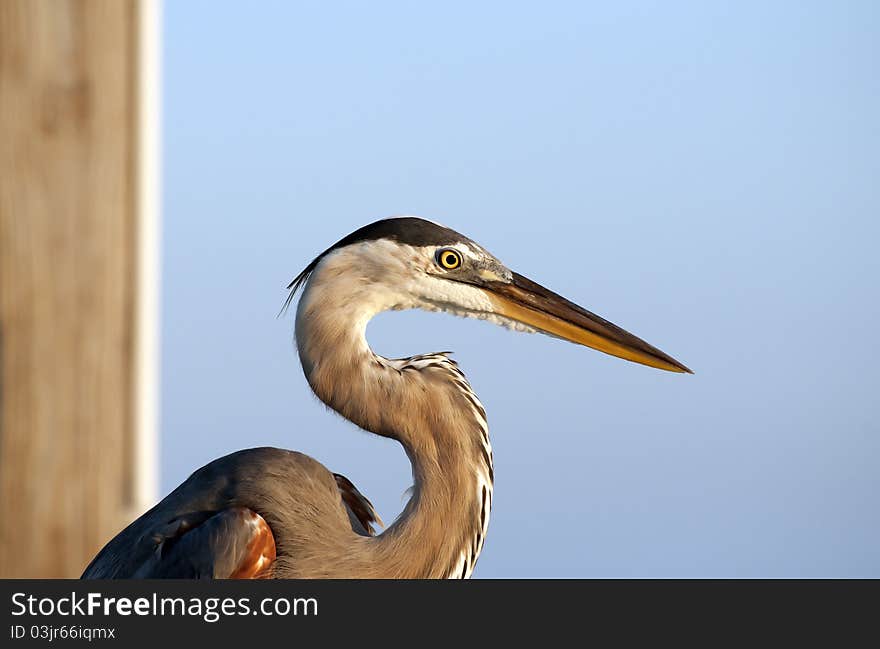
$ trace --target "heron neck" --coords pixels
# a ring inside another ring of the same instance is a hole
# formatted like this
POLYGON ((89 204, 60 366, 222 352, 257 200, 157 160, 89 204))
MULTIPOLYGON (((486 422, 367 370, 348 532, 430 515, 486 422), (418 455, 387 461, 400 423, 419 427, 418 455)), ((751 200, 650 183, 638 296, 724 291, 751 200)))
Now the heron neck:
POLYGON ((400 516, 384 533, 366 543, 372 550, 376 568, 380 574, 405 578, 468 578, 472 573, 484 542, 489 520, 492 494, 492 481, 470 454, 443 453, 432 455, 406 448, 412 463, 414 480, 413 494, 400 516))
MULTIPOLYGON (((439 353, 398 360, 385 359, 371 352, 365 338, 366 323, 372 315, 369 309, 352 308, 353 301, 335 305, 322 298, 318 303, 308 289, 301 299, 297 315, 297 343, 306 378, 317 396, 330 407, 365 430, 400 441, 411 461, 414 480, 413 494, 400 516, 384 533, 374 538, 355 537, 351 540, 363 551, 349 553, 364 559, 356 564, 344 561, 350 576, 361 577, 438 578, 470 576, 484 542, 491 507, 493 474, 492 457, 484 411, 455 362, 439 353)), ((338 291, 326 291, 321 295, 339 295, 338 291)))

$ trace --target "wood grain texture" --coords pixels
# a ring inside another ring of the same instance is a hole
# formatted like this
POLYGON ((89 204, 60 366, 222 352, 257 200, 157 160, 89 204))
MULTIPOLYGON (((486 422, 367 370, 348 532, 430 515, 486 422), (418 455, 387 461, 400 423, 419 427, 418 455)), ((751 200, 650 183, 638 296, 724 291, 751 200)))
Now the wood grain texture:
POLYGON ((0 577, 76 577, 101 546, 126 523, 133 505, 135 292, 136 288, 136 233, 137 3, 123 0, 3 0, 0 4, 0 526, 0 577))

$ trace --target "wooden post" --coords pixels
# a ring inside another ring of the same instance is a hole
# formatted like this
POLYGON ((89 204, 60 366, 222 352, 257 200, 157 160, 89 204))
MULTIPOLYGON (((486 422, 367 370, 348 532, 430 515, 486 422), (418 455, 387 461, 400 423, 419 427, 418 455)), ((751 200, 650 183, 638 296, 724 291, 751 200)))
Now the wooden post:
POLYGON ((155 498, 155 275, 155 144, 151 128, 154 101, 143 76, 154 46, 155 8, 145 0, 1 0, 0 5, 0 527, 0 577, 77 577, 99 547, 155 498))

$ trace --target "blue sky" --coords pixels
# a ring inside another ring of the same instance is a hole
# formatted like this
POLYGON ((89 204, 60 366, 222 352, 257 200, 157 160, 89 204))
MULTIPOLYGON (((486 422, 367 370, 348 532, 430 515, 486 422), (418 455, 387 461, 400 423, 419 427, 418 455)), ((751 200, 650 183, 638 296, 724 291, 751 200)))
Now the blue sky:
POLYGON ((452 348, 488 411, 497 471, 492 523, 475 577, 880 577, 880 425, 878 421, 880 179, 880 6, 873 2, 485 3, 298 3, 168 2, 164 14, 162 417, 162 488, 167 492, 206 461, 239 448, 272 445, 301 450, 353 480, 389 521, 400 511, 411 476, 405 455, 396 443, 363 433, 318 404, 304 381, 292 344, 292 317, 276 319, 286 284, 316 253, 358 226, 394 214, 415 214, 444 223, 483 244, 507 265, 634 332, 695 369, 694 377, 658 372, 550 338, 515 334, 484 323, 413 312, 380 315, 367 331, 375 351, 391 357, 452 348))

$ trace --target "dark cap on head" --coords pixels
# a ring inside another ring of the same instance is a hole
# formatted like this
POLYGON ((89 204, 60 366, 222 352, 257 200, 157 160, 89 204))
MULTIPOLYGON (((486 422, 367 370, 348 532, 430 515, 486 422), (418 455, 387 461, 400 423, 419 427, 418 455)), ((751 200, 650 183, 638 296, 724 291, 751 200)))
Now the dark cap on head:
POLYGON ((449 245, 461 241, 468 241, 466 237, 455 231, 427 220, 415 217, 397 217, 380 220, 362 227, 340 240, 321 254, 318 259, 335 249, 359 242, 383 239, 390 239, 400 243, 415 246, 449 245))

